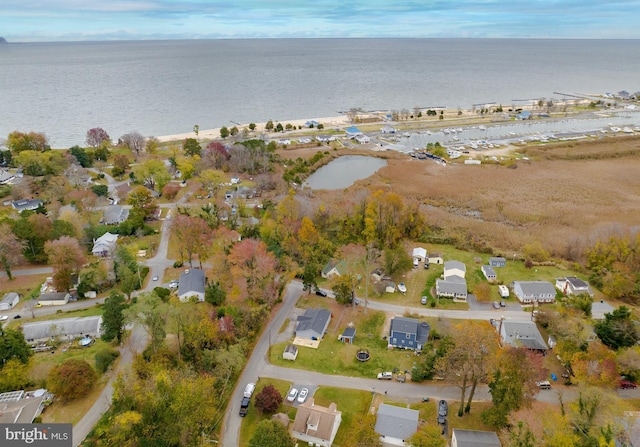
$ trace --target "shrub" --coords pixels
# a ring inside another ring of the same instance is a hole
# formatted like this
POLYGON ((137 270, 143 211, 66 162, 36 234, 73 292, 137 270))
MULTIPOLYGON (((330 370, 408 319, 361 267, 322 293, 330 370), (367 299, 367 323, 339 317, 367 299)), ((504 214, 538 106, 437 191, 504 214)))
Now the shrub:
POLYGON ((75 359, 70 359, 59 365, 54 366, 49 372, 47 382, 49 390, 63 401, 67 401, 86 396, 92 389, 97 378, 96 372, 85 360, 75 359))
POLYGON ((96 368, 100 373, 105 373, 109 367, 113 362, 120 354, 118 350, 108 348, 104 348, 97 352, 95 356, 95 360, 96 368))

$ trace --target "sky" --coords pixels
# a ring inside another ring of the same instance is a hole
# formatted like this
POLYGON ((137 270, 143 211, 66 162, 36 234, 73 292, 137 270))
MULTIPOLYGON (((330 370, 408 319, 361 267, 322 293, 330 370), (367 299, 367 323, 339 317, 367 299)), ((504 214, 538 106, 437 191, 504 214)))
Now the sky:
POLYGON ((306 0, 27 0, 0 0, 0 36, 11 42, 178 39, 256 38, 311 38, 340 37, 344 38, 389 37, 422 38, 427 37, 492 38, 555 38, 640 39, 640 0, 306 0))

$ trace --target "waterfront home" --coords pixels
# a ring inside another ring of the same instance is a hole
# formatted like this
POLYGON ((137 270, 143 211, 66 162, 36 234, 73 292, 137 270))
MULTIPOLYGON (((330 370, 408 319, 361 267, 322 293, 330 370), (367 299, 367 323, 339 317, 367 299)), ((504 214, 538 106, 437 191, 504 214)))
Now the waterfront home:
POLYGON ((346 129, 345 128, 346 136, 351 139, 356 137, 356 136, 364 134, 363 133, 363 132, 355 126, 351 126, 346 129))

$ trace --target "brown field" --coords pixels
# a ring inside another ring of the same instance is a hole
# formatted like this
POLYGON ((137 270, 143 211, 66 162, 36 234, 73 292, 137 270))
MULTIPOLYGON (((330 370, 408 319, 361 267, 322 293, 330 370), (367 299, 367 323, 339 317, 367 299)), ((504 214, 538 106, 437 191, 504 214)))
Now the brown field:
MULTIPOLYGON (((518 148, 520 154, 525 154, 530 160, 515 159, 499 164, 465 165, 461 163, 450 163, 445 167, 429 161, 415 160, 399 153, 385 152, 374 154, 388 159, 389 164, 368 179, 358 182, 353 188, 381 189, 394 192, 408 199, 417 200, 422 204, 429 226, 435 230, 441 229, 442 233, 473 244, 469 248, 490 247, 496 252, 520 252, 523 246, 537 239, 552 255, 578 261, 596 239, 606 237, 614 232, 632 230, 638 225, 640 214, 640 137, 617 137, 594 141, 539 145, 518 148)), ((312 193, 314 202, 332 203, 335 199, 335 192, 321 191, 312 193)), ((295 156, 302 156, 302 151, 295 151, 295 156)), ((345 151, 336 151, 342 156, 345 151)))

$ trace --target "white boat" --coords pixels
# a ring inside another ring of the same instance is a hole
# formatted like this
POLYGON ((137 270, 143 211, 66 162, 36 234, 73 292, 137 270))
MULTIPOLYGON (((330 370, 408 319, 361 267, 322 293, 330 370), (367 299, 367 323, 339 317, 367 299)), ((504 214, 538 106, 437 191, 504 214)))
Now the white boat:
POLYGON ((621 130, 625 133, 633 133, 633 130, 632 129, 628 127, 625 127, 621 130))

